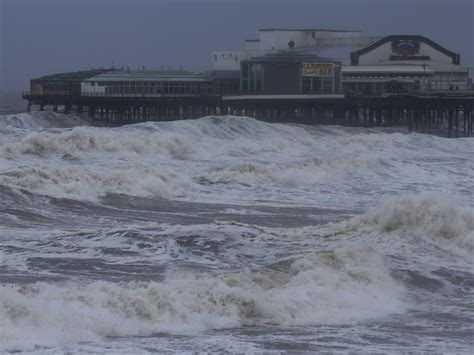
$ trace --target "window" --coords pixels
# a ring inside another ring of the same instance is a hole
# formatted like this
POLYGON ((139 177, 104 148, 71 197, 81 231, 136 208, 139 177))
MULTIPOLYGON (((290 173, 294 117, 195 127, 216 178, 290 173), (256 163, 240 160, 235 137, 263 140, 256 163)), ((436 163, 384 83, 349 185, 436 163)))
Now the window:
POLYGON ((321 77, 302 77, 302 94, 313 94, 317 95, 322 94, 329 94, 333 93, 333 78, 321 77))
MULTIPOLYGON (((242 92, 255 93, 263 91, 263 65, 260 63, 246 63, 242 64, 241 78, 242 92)), ((221 88, 224 90, 226 89, 223 87, 221 88)))
POLYGON ((326 78, 322 80, 322 93, 325 94, 329 94, 333 92, 333 83, 332 78, 326 78))
POLYGON ((247 78, 248 76, 248 68, 249 64, 243 64, 242 67, 242 76, 243 78, 247 78))
POLYGON ((242 79, 242 91, 245 92, 249 92, 248 79, 244 79, 246 78, 242 79))
POLYGON ((312 78, 303 78, 303 82, 302 93, 305 94, 312 94, 312 78))

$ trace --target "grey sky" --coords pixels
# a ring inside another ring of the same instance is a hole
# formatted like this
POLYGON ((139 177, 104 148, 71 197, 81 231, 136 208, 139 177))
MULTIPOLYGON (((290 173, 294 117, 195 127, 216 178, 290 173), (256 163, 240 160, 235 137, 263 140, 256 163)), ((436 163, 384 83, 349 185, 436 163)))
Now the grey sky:
POLYGON ((288 0, 263 1, 225 0, 218 1, 180 0, 168 1, 154 0, 0 0, 0 85, 8 89, 26 89, 30 78, 57 72, 111 66, 113 59, 115 66, 160 68, 161 66, 194 70, 204 70, 210 68, 210 51, 217 49, 237 49, 241 47, 244 39, 256 37, 257 28, 280 27, 349 29, 362 30, 364 35, 415 34, 424 35, 453 51, 460 53, 462 65, 474 68, 474 0, 413 0, 409 1, 363 0, 308 1, 288 0))

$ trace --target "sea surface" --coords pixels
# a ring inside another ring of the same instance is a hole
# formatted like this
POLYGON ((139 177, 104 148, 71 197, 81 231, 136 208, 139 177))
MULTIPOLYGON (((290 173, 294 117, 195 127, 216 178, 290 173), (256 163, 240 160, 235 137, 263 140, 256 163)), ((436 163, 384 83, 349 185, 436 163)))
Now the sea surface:
POLYGON ((322 352, 401 352, 474 353, 474 138, 450 139, 389 128, 357 128, 264 123, 247 117, 204 117, 196 120, 143 123, 112 128, 96 127, 77 117, 48 112, 0 115, 0 352, 55 353, 237 352, 242 353, 322 352))

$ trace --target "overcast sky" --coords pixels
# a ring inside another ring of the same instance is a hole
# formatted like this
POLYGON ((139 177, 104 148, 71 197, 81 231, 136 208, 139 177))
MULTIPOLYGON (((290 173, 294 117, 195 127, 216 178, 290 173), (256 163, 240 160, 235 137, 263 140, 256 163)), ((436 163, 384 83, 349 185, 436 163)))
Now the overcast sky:
POLYGON ((325 0, 252 0, 186 0, 4 0, 0 0, 0 86, 9 89, 28 89, 28 79, 51 73, 111 66, 113 60, 116 67, 121 66, 156 68, 165 67, 205 70, 211 67, 211 51, 219 49, 237 49, 241 47, 244 39, 256 37, 257 29, 267 27, 320 28, 360 30, 367 36, 378 36, 393 34, 418 34, 426 36, 449 49, 461 54, 461 63, 469 67, 474 67, 474 0, 325 0))

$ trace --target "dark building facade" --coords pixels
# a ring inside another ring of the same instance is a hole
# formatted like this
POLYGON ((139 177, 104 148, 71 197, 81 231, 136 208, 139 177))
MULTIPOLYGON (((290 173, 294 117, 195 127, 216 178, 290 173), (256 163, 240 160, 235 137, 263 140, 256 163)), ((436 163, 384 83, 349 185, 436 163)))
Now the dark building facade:
POLYGON ((312 54, 290 50, 253 58, 241 62, 240 81, 240 90, 242 94, 291 95, 301 94, 314 95, 336 94, 341 92, 341 62, 319 57, 319 56, 312 54))

